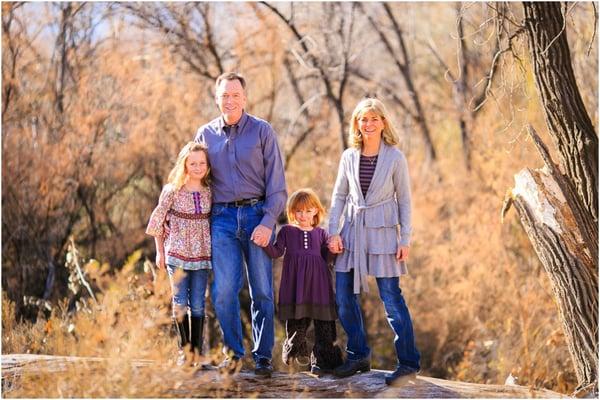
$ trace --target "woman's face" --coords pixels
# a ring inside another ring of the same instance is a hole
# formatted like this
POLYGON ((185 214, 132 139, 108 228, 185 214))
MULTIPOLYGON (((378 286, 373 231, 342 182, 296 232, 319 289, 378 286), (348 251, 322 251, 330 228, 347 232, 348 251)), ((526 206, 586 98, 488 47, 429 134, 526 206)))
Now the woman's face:
POLYGON ((359 116, 357 120, 358 128, 364 140, 369 140, 375 137, 381 137, 385 125, 382 117, 373 111, 368 111, 363 113, 359 116))

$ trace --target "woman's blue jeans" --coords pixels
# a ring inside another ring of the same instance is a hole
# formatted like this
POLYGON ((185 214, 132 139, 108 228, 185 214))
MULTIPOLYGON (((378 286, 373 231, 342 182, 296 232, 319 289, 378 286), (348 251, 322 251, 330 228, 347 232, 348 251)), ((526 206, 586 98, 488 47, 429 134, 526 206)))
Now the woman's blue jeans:
POLYGON ((205 315, 205 297, 208 279, 209 270, 205 269, 197 270, 185 270, 171 265, 167 265, 167 269, 171 285, 173 297, 173 311, 174 317, 179 317, 178 313, 185 312, 189 306, 192 317, 201 317, 205 315))
MULTIPOLYGON (((388 321, 395 334, 394 344, 398 360, 398 365, 416 369, 420 369, 420 355, 415 344, 413 328, 411 318, 400 288, 398 276, 388 278, 376 278, 380 296, 385 308, 388 321)), ((353 293, 353 279, 354 269, 349 272, 336 272, 336 299, 340 321, 348 337, 347 349, 347 359, 356 361, 370 356, 370 350, 366 338, 366 332, 357 295, 353 293)))
POLYGON ((212 260, 214 279, 212 286, 212 299, 223 335, 225 355, 231 352, 238 357, 243 357, 244 351, 239 295, 244 283, 244 268, 247 275, 251 304, 253 346, 252 353, 255 361, 261 358, 271 360, 274 341, 274 313, 272 261, 265 251, 250 240, 253 230, 260 222, 264 214, 262 210, 263 201, 252 206, 230 207, 217 203, 213 205, 211 213, 211 230, 212 260))

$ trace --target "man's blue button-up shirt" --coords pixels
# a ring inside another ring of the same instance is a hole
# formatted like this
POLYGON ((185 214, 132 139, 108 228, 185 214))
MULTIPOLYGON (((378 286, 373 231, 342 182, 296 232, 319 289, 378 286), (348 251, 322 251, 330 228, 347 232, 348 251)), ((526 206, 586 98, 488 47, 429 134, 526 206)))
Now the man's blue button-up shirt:
POLYGON ((211 168, 213 199, 213 203, 232 202, 238 200, 265 197, 264 210, 265 214, 260 224, 273 229, 278 215, 284 210, 287 196, 283 164, 274 130, 268 122, 244 112, 236 125, 226 127, 222 116, 215 119, 199 128, 195 137, 195 141, 207 144, 211 168))

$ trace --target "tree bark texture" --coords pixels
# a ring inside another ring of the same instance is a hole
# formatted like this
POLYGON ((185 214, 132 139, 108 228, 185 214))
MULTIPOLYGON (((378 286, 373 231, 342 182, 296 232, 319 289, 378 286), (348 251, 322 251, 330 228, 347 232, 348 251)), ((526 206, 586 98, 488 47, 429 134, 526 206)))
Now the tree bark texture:
POLYGON ((549 277, 558 306, 561 320, 579 383, 578 390, 586 392, 594 389, 597 383, 598 359, 597 335, 598 331, 598 284, 597 255, 595 243, 589 243, 579 222, 584 217, 585 210, 572 206, 577 195, 573 187, 552 161, 546 148, 534 131, 529 130, 546 164, 542 170, 524 169, 515 176, 515 185, 511 193, 513 203, 533 246, 549 277))
POLYGON ((561 164, 570 180, 576 185, 578 195, 597 225, 598 215, 598 139, 577 86, 572 66, 564 17, 561 11, 561 3, 524 2, 525 25, 529 41, 529 46, 534 69, 536 85, 539 92, 548 126, 561 158, 561 164))
POLYGON ((598 323, 598 273, 597 269, 598 251, 598 138, 579 92, 572 67, 565 22, 560 3, 534 3, 524 2, 523 6, 525 19, 524 24, 529 40, 529 46, 536 84, 540 97, 550 135, 558 151, 562 173, 552 161, 547 150, 535 133, 531 132, 546 164, 546 173, 523 171, 515 177, 517 184, 513 191, 515 203, 523 224, 551 280, 559 307, 560 313, 579 383, 578 390, 597 389, 598 357, 597 351, 598 323))

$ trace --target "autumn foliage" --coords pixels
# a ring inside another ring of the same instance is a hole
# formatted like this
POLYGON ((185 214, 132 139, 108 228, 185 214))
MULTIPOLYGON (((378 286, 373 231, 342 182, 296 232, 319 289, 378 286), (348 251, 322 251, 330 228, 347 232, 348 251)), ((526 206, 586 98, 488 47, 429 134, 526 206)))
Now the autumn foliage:
MULTIPOLYGON (((548 281, 515 214, 499 219, 504 195, 517 171, 524 167, 538 167, 542 164, 524 130, 528 123, 545 132, 523 37, 513 25, 523 17, 519 4, 390 3, 386 8, 379 3, 250 3, 2 3, 2 353, 39 353, 173 361, 176 344, 169 326, 169 289, 165 276, 152 270, 153 242, 143 231, 179 148, 193 137, 197 127, 218 115, 212 95, 215 76, 228 69, 240 70, 248 79, 248 111, 273 123, 284 158, 289 193, 301 187, 313 187, 325 205, 329 203, 349 115, 357 101, 365 95, 378 95, 392 111, 409 164, 412 183, 413 231, 408 275, 400 284, 410 309, 425 375, 481 383, 503 383, 509 374, 518 377, 518 383, 569 393, 577 383, 548 281), (88 289, 81 285, 67 256, 76 250, 88 289)), ((592 4, 578 3, 565 7, 574 68, 587 109, 597 127, 597 52, 592 4)), ((75 384, 60 389, 60 381, 45 388, 24 382, 5 394, 16 397, 54 397, 66 390, 70 397, 154 397, 164 393, 152 376, 134 376, 124 371, 108 383, 81 392, 75 384), (144 380, 155 383, 155 389, 135 385, 144 380)), ((393 337, 373 281, 371 293, 361 297, 375 368, 394 368, 393 337)), ((276 325, 275 368, 282 368, 279 359, 284 326, 276 325)), ((215 326, 210 335, 210 356, 219 359, 219 333, 215 326)), ((281 265, 277 262, 275 274, 277 292, 281 265)))

